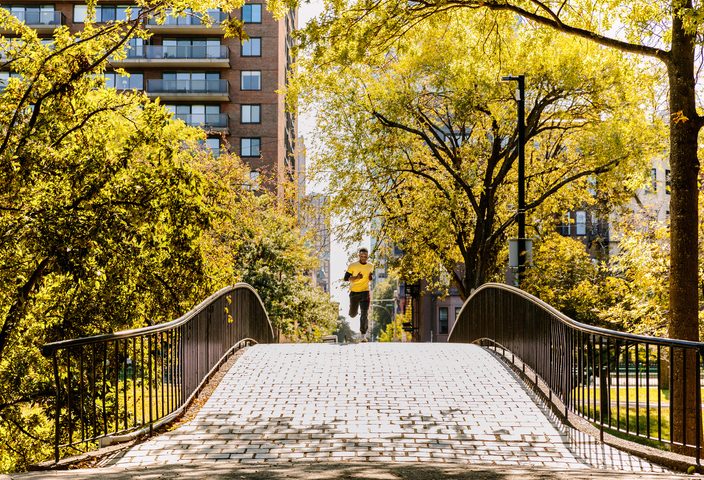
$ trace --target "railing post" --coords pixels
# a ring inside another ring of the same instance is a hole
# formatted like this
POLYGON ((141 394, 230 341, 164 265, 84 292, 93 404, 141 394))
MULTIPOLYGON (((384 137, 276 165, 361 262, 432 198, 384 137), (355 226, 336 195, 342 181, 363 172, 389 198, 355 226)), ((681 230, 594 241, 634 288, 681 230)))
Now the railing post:
POLYGON ((152 435, 153 431, 153 424, 152 391, 153 381, 152 364, 152 337, 150 334, 148 337, 148 377, 149 405, 149 434, 152 435))
POLYGON ((608 420, 610 413, 610 393, 608 383, 609 378, 608 369, 608 354, 604 356, 604 338, 600 336, 599 349, 599 363, 600 403, 600 439, 603 443, 604 435, 604 425, 608 420))
POLYGON ((55 413, 55 433, 54 450, 55 462, 58 463, 60 459, 59 447, 60 441, 60 413, 61 391, 57 355, 59 350, 55 350, 52 355, 54 376, 55 376, 56 390, 55 413))
POLYGON ((702 419, 701 412, 702 414, 701 383, 701 360, 702 350, 696 352, 696 419, 697 428, 696 431, 696 462, 697 466, 701 466, 701 454, 702 432, 702 419))

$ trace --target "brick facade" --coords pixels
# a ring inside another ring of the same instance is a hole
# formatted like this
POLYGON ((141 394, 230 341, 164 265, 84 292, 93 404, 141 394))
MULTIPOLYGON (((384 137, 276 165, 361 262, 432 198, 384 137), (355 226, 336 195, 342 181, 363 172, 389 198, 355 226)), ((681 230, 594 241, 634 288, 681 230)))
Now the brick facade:
MULTIPOLYGON (((148 25, 152 35, 147 42, 132 49, 127 59, 112 65, 143 77, 143 88, 151 98, 160 98, 160 103, 189 109, 192 104, 199 108, 219 109, 221 122, 227 121, 227 127, 221 125, 217 128, 204 127, 211 139, 221 138, 220 151, 227 150, 240 155, 241 138, 260 139, 260 155, 243 156, 244 161, 267 178, 275 179, 280 194, 284 182, 294 178, 296 171, 294 152, 297 127, 295 117, 285 112, 283 96, 276 93, 285 86, 287 71, 292 61, 290 54, 291 40, 290 35, 296 24, 295 11, 277 22, 267 10, 263 1, 247 1, 248 5, 261 5, 261 21, 246 23, 245 30, 250 38, 261 38, 261 54, 256 56, 242 56, 242 44, 239 39, 225 38, 218 24, 208 29, 197 21, 186 18, 171 19, 162 25, 148 25), (152 86, 165 87, 170 83, 163 79, 163 74, 189 74, 216 76, 227 81, 227 90, 224 82, 216 83, 224 90, 218 93, 185 94, 176 87, 171 92, 155 91, 152 86), (261 72, 261 90, 241 90, 241 71, 261 72), (241 109, 242 104, 260 106, 260 122, 242 124, 241 109), (212 47, 169 47, 164 42, 194 42, 209 41, 220 45, 212 47), (169 48, 183 52, 176 58, 167 58, 169 48)), ((32 9, 53 7, 54 11, 61 13, 61 23, 76 31, 83 27, 78 10, 86 3, 76 1, 40 2, 33 0, 19 0, 15 2, 2 2, 3 8, 16 9, 16 14, 27 18, 27 24, 36 28, 40 36, 50 38, 53 28, 48 20, 52 15, 45 12, 38 15, 32 9)), ((98 2, 99 7, 115 7, 116 4, 98 2)), ((242 19, 242 9, 230 14, 242 19)), ((196 125, 201 116, 191 115, 196 125)), ((117 3, 119 9, 130 2, 117 3)), ((218 14, 212 14, 216 24, 218 14)))

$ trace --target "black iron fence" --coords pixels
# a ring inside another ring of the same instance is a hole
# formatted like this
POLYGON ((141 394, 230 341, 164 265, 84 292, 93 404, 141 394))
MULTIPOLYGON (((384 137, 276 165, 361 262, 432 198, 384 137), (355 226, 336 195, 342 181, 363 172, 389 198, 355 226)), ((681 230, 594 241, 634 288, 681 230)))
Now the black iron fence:
POLYGON ((213 372, 234 350, 251 343, 274 343, 274 335, 267 313, 257 293, 248 284, 238 284, 218 291, 181 318, 164 324, 97 336, 61 341, 45 345, 41 353, 52 359, 56 386, 55 403, 55 457, 57 462, 64 453, 80 448, 87 449, 95 444, 127 439, 149 432, 179 415, 213 372))
POLYGON ((477 343, 492 347, 509 360, 531 370, 536 383, 541 379, 555 398, 563 405, 565 417, 570 411, 590 421, 600 429, 602 438, 605 431, 620 437, 648 443, 695 457, 700 463, 702 436, 702 359, 704 343, 628 334, 582 324, 567 317, 540 300, 516 288, 501 284, 485 284, 474 292, 464 305, 450 334, 449 342, 477 343))

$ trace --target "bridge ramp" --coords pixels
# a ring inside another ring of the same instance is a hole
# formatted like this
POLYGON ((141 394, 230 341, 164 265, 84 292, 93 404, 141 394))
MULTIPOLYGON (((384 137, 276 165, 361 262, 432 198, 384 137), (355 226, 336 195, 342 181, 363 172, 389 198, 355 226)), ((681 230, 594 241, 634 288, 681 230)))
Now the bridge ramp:
POLYGON ((561 424, 539 398, 510 369, 489 352, 475 345, 449 344, 398 344, 369 343, 350 345, 305 344, 259 345, 249 348, 234 365, 192 422, 132 448, 114 464, 126 468, 208 461, 243 464, 318 461, 448 463, 571 470, 600 469, 629 472, 664 472, 661 467, 597 442, 593 438, 561 424))

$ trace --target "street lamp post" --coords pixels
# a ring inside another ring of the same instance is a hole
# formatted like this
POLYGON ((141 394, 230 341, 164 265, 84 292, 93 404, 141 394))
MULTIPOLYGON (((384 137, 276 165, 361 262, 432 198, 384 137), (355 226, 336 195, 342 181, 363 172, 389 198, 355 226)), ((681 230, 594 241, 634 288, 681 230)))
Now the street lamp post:
POLYGON ((525 153, 524 149, 525 143, 525 76, 523 74, 515 76, 511 75, 502 77, 502 81, 517 81, 518 86, 517 91, 518 142, 518 207, 517 211, 518 237, 517 241, 518 253, 517 283, 519 287, 525 271, 526 257, 525 216, 525 153))

